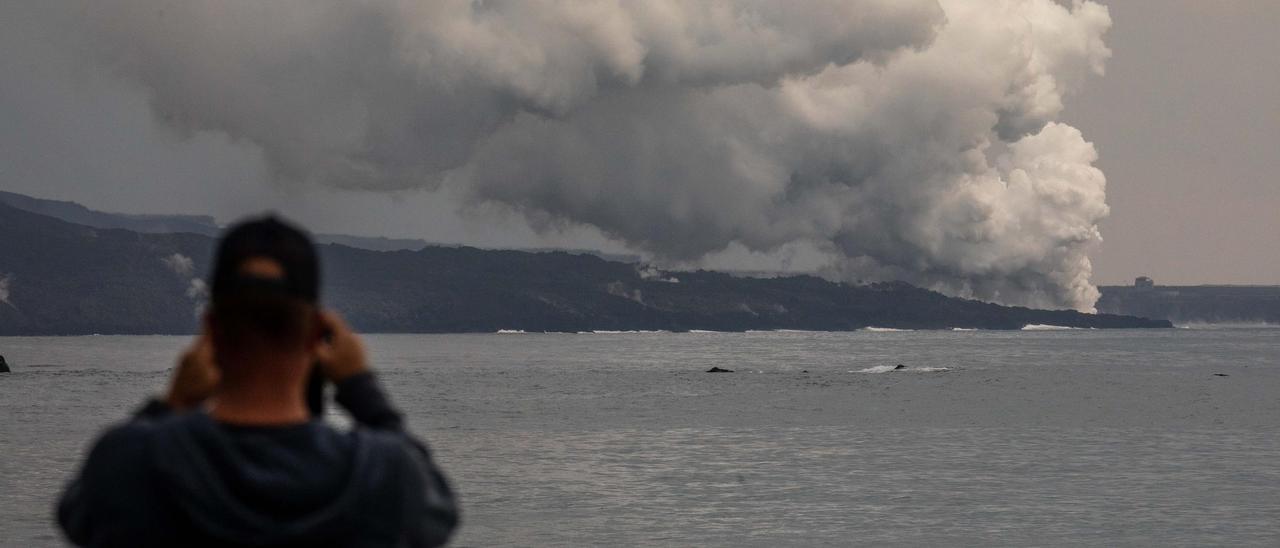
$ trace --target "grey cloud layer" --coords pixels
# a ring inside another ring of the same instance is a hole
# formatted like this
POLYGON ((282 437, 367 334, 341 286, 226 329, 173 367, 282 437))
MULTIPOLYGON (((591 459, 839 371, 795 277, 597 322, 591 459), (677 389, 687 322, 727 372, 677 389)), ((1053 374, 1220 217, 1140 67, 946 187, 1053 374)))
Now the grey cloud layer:
POLYGON ((276 176, 290 181, 366 189, 454 186, 476 203, 500 203, 524 214, 534 226, 581 222, 667 261, 692 260, 735 243, 765 252, 799 241, 832 254, 832 272, 850 279, 902 279, 955 294, 1020 304, 1090 308, 1096 298, 1087 252, 1099 239, 1096 223, 1106 215, 1104 175, 1092 166, 1096 154, 1077 130, 1056 121, 1065 95, 1101 69, 1109 52, 1100 38, 1111 24, 1105 8, 1086 1, 1063 6, 1049 0, 956 2, 876 0, 789 3, 764 1, 268 2, 110 2, 84 6, 108 63, 149 88, 153 110, 168 124, 187 131, 218 131, 260 146, 276 176))

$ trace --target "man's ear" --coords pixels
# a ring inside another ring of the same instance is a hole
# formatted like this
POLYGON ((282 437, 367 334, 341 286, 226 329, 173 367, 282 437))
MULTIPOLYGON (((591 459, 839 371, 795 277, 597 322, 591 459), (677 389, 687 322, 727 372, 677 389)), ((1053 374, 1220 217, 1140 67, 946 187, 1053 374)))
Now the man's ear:
POLYGON ((309 348, 314 349, 329 342, 330 334, 322 317, 320 308, 315 306, 311 312, 312 316, 310 324, 311 328, 308 334, 308 344, 309 348))

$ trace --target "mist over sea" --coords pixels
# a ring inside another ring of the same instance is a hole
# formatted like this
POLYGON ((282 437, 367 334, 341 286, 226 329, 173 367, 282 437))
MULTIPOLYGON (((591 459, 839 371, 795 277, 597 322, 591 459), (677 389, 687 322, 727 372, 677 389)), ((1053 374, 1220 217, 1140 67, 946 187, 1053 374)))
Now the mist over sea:
MULTIPOLYGON (((1280 536, 1280 328, 1240 327, 1155 330, 1049 330, 1012 332, 688 333, 425 335, 371 335, 367 341, 383 382, 451 477, 463 503, 464 524, 454 546, 559 545, 820 546, 853 545, 1278 545, 1280 536), (713 366, 735 370, 722 375, 703 372, 713 366)), ((0 350, 14 370, 0 376, 0 546, 60 545, 52 519, 52 502, 95 434, 164 386, 174 358, 188 337, 0 338, 0 350)))

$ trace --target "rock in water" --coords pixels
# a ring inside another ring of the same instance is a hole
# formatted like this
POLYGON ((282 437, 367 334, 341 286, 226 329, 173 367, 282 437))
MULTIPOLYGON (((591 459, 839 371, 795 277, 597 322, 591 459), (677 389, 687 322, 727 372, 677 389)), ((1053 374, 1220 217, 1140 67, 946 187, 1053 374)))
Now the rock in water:
POLYGON ((712 373, 730 373, 734 372, 733 370, 725 369, 718 367, 713 367, 705 372, 712 373))
POLYGON ((894 371, 906 369, 906 366, 902 364, 897 364, 893 369, 894 371))
POLYGON ((4 357, 0 354, 0 373, 5 373, 10 372, 10 369, 6 362, 4 357))

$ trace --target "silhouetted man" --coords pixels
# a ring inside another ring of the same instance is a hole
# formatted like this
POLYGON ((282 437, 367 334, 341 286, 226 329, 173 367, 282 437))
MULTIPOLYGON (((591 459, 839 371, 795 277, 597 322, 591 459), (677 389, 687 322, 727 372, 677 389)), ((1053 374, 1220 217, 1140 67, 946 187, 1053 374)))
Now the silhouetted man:
POLYGON ((200 339, 181 357, 166 398, 151 401, 130 420, 107 431, 95 444, 79 476, 67 488, 58 507, 58 521, 72 542, 88 546, 433 546, 445 543, 458 520, 453 496, 425 447, 404 432, 400 414, 392 408, 368 368, 361 341, 336 314, 318 308, 319 268, 315 249, 305 234, 270 217, 243 223, 226 234, 219 247, 211 286, 211 303, 200 339), (336 401, 350 413, 356 424, 349 433, 333 429, 317 417, 307 403, 308 378, 317 362, 324 376, 336 386, 336 401))

